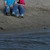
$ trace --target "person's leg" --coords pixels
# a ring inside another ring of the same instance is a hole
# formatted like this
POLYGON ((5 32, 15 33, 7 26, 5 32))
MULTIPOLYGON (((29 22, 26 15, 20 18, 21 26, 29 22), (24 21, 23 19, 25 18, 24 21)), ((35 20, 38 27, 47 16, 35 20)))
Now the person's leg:
POLYGON ((5 13, 7 16, 10 12, 10 8, 11 7, 7 6, 5 8, 5 13))
POLYGON ((18 17, 19 15, 18 5, 17 4, 13 6, 12 14, 18 17))
POLYGON ((19 5, 19 12, 21 17, 23 17, 25 13, 25 8, 23 6, 19 5))
POLYGON ((10 8, 10 13, 12 16, 12 12, 13 8, 11 6, 10 8))

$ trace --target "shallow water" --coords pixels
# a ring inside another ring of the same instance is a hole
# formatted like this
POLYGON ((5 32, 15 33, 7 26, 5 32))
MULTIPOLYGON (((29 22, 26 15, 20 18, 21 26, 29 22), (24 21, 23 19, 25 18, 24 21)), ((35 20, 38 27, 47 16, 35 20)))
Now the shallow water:
POLYGON ((40 34, 40 31, 39 34, 36 34, 36 33, 35 34, 33 33, 24 34, 23 32, 22 34, 19 35, 19 34, 16 33, 9 33, 9 34, 5 34, 4 32, 3 34, 0 34, 0 50, 50 50, 50 33, 49 32, 45 32, 45 33, 44 32, 42 34, 40 34), (44 33, 44 34, 43 34, 44 33), (46 34, 45 34, 46 33, 46 34))

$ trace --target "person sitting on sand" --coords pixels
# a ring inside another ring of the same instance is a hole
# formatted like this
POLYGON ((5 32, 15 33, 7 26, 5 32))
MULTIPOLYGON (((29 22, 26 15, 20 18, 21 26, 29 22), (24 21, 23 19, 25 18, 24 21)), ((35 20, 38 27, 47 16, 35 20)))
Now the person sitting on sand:
POLYGON ((13 7, 12 11, 12 15, 18 17, 19 15, 18 3, 16 1, 16 3, 13 7))
POLYGON ((6 15, 10 15, 10 11, 12 14, 13 5, 16 4, 16 0, 4 0, 4 8, 5 6, 4 11, 6 15))
POLYGON ((25 12, 25 1, 23 0, 19 0, 16 5, 14 5, 12 14, 18 17, 24 18, 23 17, 25 12))
POLYGON ((25 13, 25 0, 19 0, 18 2, 18 6, 20 17, 23 18, 25 13))

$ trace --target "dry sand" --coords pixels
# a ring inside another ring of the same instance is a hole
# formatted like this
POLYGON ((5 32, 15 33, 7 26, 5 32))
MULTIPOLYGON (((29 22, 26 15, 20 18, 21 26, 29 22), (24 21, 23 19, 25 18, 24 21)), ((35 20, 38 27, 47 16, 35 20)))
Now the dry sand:
POLYGON ((19 18, 12 16, 7 16, 3 14, 1 10, 0 11, 0 32, 3 31, 18 31, 16 30, 20 31, 19 30, 25 31, 23 30, 37 30, 46 29, 50 29, 50 10, 45 8, 39 7, 26 7, 26 13, 24 17, 25 18, 19 18))

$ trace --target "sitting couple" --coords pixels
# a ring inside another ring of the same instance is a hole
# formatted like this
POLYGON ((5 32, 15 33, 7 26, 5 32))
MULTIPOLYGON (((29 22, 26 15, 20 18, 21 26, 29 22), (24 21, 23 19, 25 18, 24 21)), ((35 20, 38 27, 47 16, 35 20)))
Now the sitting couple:
POLYGON ((6 15, 11 15, 9 14, 14 15, 18 17, 21 16, 19 17, 23 17, 25 12, 25 1, 23 0, 19 0, 17 3, 17 0, 4 0, 4 8, 5 6, 4 11, 6 15))

